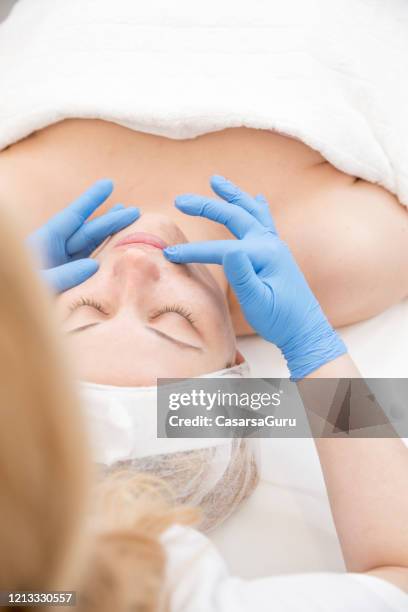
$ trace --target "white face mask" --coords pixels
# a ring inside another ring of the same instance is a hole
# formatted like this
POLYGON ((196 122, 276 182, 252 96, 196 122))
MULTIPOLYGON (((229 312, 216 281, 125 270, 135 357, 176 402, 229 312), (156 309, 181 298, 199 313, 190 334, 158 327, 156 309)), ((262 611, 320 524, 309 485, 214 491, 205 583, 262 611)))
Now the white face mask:
MULTIPOLYGON (((157 438, 157 413, 156 409, 157 387, 119 387, 81 382, 79 391, 85 413, 96 462, 109 466, 119 461, 129 461, 145 457, 210 447, 229 445, 231 441, 227 438, 182 439, 168 438, 157 438)), ((249 376, 249 367, 246 361, 236 366, 200 376, 199 378, 240 378, 249 376)))
MULTIPOLYGON (((242 440, 235 438, 194 438, 190 439, 174 438, 157 438, 157 387, 136 388, 108 386, 82 382, 79 387, 94 453, 94 460, 108 470, 127 469, 151 474, 166 481, 174 491, 176 502, 202 507, 204 519, 202 529, 209 529, 221 522, 239 505, 256 484, 258 472, 258 440, 242 440)), ((249 366, 244 362, 237 366, 205 375, 198 378, 240 378, 249 376, 249 366)))

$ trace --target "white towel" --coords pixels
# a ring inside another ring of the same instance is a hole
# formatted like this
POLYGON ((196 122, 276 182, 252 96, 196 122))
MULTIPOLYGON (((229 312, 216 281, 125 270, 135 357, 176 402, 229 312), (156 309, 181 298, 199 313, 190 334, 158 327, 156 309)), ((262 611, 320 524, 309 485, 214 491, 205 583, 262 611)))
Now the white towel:
POLYGON ((0 28, 0 149, 41 128, 68 117, 102 118, 137 130, 181 139, 228 127, 244 126, 275 130, 298 138, 315 149, 340 170, 382 185, 397 195, 402 203, 408 205, 408 3, 404 0, 207 0, 193 2, 189 0, 136 2, 132 0, 20 0, 9 18, 0 28))

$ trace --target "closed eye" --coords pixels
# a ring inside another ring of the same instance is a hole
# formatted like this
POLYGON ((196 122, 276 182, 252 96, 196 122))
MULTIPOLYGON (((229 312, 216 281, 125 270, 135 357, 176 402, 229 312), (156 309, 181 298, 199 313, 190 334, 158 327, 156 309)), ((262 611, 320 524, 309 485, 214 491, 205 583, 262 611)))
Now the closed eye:
POLYGON ((195 321, 191 312, 186 308, 176 304, 171 305, 167 305, 161 308, 156 311, 150 316, 150 320, 154 320, 164 314, 168 313, 173 312, 178 314, 187 320, 194 329, 196 330, 195 321))
MULTIPOLYGON (((164 306, 150 314, 149 320, 153 321, 163 315, 170 313, 176 313, 186 320, 196 333, 201 337, 201 335, 196 326, 192 314, 188 309, 180 305, 175 304, 164 306)), ((82 307, 90 307, 107 316, 109 315, 109 311, 103 304, 92 298, 82 296, 69 306, 70 314, 82 307)), ((181 347, 186 347, 198 350, 202 350, 202 348, 176 338, 160 330, 149 327, 149 330, 169 341, 181 347)), ((73 329, 67 333, 77 333, 94 326, 98 325, 101 321, 96 321, 81 326, 73 329)))
POLYGON ((99 312, 105 315, 109 315, 108 310, 98 301, 91 298, 84 297, 80 297, 80 298, 73 302, 69 307, 70 313, 72 313, 79 308, 86 306, 93 308, 99 312))
MULTIPOLYGON (((149 320, 152 324, 155 320, 161 320, 161 316, 171 313, 178 315, 186 321, 192 330, 194 334, 194 344, 190 344, 189 342, 185 342, 186 338, 177 338, 179 332, 172 329, 170 334, 168 332, 168 322, 164 329, 158 329, 155 327, 148 327, 148 329, 175 342, 181 343, 196 349, 202 350, 203 349, 195 344, 195 340, 197 336, 202 340, 202 335, 196 325, 192 314, 188 309, 180 305, 174 304, 164 306, 154 312, 149 316, 149 320)), ((184 334, 182 331, 182 337, 184 334)))

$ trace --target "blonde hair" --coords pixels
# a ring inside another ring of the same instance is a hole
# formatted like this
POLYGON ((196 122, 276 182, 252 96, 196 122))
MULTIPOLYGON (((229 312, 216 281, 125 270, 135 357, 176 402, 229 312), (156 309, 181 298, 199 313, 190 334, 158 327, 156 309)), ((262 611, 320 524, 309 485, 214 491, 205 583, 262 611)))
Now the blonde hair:
POLYGON ((46 297, 30 268, 26 255, 18 244, 12 223, 1 209, 0 215, 0 369, 1 411, 0 438, 0 478, 2 490, 2 500, 0 506, 0 590, 45 590, 55 588, 65 579, 69 583, 74 574, 73 549, 79 534, 81 522, 80 515, 85 503, 89 472, 86 447, 75 399, 65 373, 65 368, 52 329, 52 322, 48 321, 50 310, 46 297))
POLYGON ((151 476, 124 470, 103 478, 94 491, 92 519, 93 527, 97 533, 82 585, 79 609, 83 612, 119 612, 131 610, 143 612, 164 611, 169 610, 168 594, 165 588, 165 568, 166 558, 160 539, 161 534, 174 523, 183 524, 191 524, 197 520, 197 512, 187 507, 182 508, 175 505, 172 491, 164 482, 151 476))
POLYGON ((69 379, 69 369, 62 356, 48 298, 33 273, 27 256, 19 245, 16 230, 0 208, 0 379, 1 401, 0 444, 0 478, 2 490, 0 509, 0 590, 79 590, 78 608, 83 612, 120 612, 129 609, 146 612, 167 608, 164 593, 165 555, 158 536, 172 523, 191 522, 196 516, 190 509, 175 509, 171 493, 164 484, 150 477, 125 471, 109 476, 97 485, 90 508, 91 469, 87 443, 78 404, 69 379), (85 518, 91 514, 90 529, 85 530, 85 518))
POLYGON ((95 482, 79 407, 57 337, 57 326, 53 320, 50 300, 33 271, 28 256, 21 247, 13 224, 0 207, 0 384, 1 396, 0 449, 0 478, 2 489, 0 509, 0 591, 76 590, 78 594, 77 610, 84 612, 112 612, 169 610, 165 585, 165 552, 160 542, 160 535, 173 523, 192 524, 201 520, 200 528, 207 530, 221 522, 251 493, 257 482, 258 472, 250 448, 245 441, 236 440, 233 458, 220 481, 200 502, 202 515, 187 506, 195 497, 181 494, 192 476, 206 478, 206 470, 213 460, 213 449, 175 454, 162 459, 162 479, 148 472, 146 464, 117 466, 113 472, 104 474, 95 482))

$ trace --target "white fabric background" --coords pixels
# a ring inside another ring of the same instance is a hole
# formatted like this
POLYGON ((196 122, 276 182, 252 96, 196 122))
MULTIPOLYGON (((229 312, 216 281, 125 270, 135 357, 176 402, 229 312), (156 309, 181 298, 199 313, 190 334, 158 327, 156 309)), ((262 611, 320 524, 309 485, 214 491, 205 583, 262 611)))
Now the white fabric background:
POLYGON ((0 149, 45 126, 69 117, 94 117, 116 122, 133 129, 176 138, 187 138, 226 127, 243 126, 275 130, 298 138, 317 150, 340 170, 382 185, 397 195, 402 203, 408 205, 408 79, 408 2, 401 0, 202 0, 193 3, 189 0, 136 2, 131 0, 19 0, 11 16, 0 28, 0 149))
MULTIPOLYGON (((237 575, 248 578, 284 573, 311 571, 340 571, 345 568, 330 511, 328 500, 317 454, 312 439, 262 440, 262 482, 248 502, 225 524, 212 534, 211 538, 221 550, 231 570, 237 575)), ((341 334, 363 375, 369 377, 408 378, 408 299, 372 319, 340 330, 341 334)), ((279 377, 288 375, 285 363, 275 347, 258 337, 251 337, 240 340, 240 349, 251 365, 252 375, 256 377, 279 377)))
MULTIPOLYGON (((327 89, 321 89, 307 116, 300 116, 294 133, 322 151, 330 161, 344 170, 383 184, 408 203, 408 169, 407 26, 408 6, 405 0, 345 0, 341 2, 292 2, 278 3, 287 7, 272 45, 283 44, 287 33, 294 50, 299 50, 295 16, 300 26, 313 15, 310 7, 320 6, 319 20, 325 19, 330 6, 337 14, 336 19, 308 44, 309 62, 300 52, 295 59, 287 45, 285 71, 304 70, 302 83, 329 76, 327 89)), ((107 116, 118 107, 118 122, 135 126, 129 110, 133 95, 125 97, 115 85, 124 80, 145 79, 145 87, 151 99, 152 87, 159 99, 161 90, 153 80, 154 53, 147 67, 126 62, 119 68, 110 59, 117 43, 117 32, 126 33, 120 39, 122 51, 127 42, 126 27, 109 24, 109 8, 127 4, 102 0, 94 2, 95 11, 81 11, 80 0, 23 0, 55 22, 54 34, 57 53, 48 54, 50 40, 30 28, 30 19, 24 25, 24 32, 8 32, 8 39, 2 48, 0 59, 2 79, 0 86, 3 109, 0 113, 1 139, 3 145, 64 116, 98 115, 92 105, 78 103, 78 94, 86 103, 91 92, 105 103, 100 115, 107 116), (72 88, 70 73, 76 78, 83 59, 83 40, 93 41, 97 59, 101 46, 107 46, 103 64, 95 59, 95 72, 86 75, 79 88, 72 88), (72 7, 90 28, 105 20, 101 41, 81 30, 63 29, 72 7), (29 42, 37 37, 27 66, 18 62, 12 49, 22 49, 21 41, 29 42), (63 58, 70 47, 75 60, 71 64, 63 58), (63 110, 55 111, 59 104, 66 104, 63 110), (49 62, 44 67, 44 49, 49 62)), ((263 481, 253 496, 230 521, 213 535, 233 572, 246 577, 263 576, 275 573, 314 570, 342 570, 343 564, 329 509, 316 453, 311 440, 282 440, 263 444, 263 481)), ((371 376, 408 376, 408 306, 405 302, 376 318, 344 331, 344 337, 364 375, 371 376)), ((225 111, 238 96, 247 109, 229 123, 251 122, 251 111, 264 96, 264 88, 273 73, 279 77, 280 91, 268 93, 282 125, 291 101, 301 95, 305 104, 310 100, 310 89, 298 90, 299 79, 291 84, 279 62, 261 64, 262 87, 249 87, 242 75, 251 63, 241 61, 227 84, 227 97, 209 122, 207 113, 215 109, 207 105, 199 109, 201 121, 196 132, 219 128, 225 121, 225 111)), ((223 2, 211 0, 202 16, 195 3, 179 2, 179 13, 184 16, 184 25, 198 16, 215 24, 213 42, 221 50, 224 37, 234 44, 234 30, 220 32, 219 26, 228 23, 224 8, 229 6, 234 24, 251 25, 250 31, 255 37, 244 38, 244 45, 254 53, 262 51, 267 30, 256 8, 277 6, 277 2, 223 2)), ((180 84, 174 82, 173 55, 168 64, 171 84, 166 105, 187 99, 183 124, 173 112, 162 117, 161 132, 172 131, 177 138, 189 135, 197 119, 190 107, 191 82, 182 72, 180 84)), ((284 376, 285 368, 275 349, 260 339, 241 340, 241 349, 252 364, 254 376, 284 376)), ((226 86, 209 71, 195 85, 201 95, 226 86)), ((146 12, 144 19, 154 19, 154 9, 161 5, 157 1, 138 3, 146 12)), ((192 78, 198 65, 205 68, 202 55, 196 54, 196 64, 185 68, 192 78)), ((154 131, 154 118, 145 117, 138 128, 154 131)), ((13 2, 0 0, 0 20, 13 2)), ((171 11, 162 10, 162 18, 168 21, 176 4, 171 2, 171 11)), ((200 27, 195 28, 196 39, 189 42, 192 46, 200 44, 200 27)), ((181 18, 173 34, 186 32, 181 18)), ((251 124, 267 127, 261 116, 251 124)), ((291 116, 296 116, 297 109, 292 107, 291 116)))

